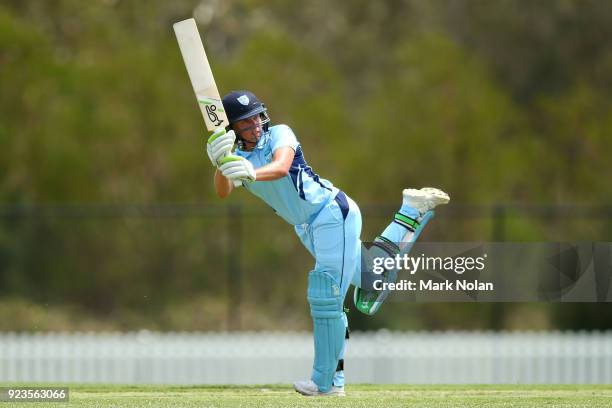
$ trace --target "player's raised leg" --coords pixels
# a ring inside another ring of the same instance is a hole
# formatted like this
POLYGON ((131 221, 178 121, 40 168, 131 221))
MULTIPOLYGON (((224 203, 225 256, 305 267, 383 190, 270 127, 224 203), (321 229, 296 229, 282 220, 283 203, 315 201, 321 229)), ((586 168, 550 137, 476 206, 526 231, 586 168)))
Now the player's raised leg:
MULTIPOLYGON (((394 220, 386 228, 380 236, 376 237, 373 243, 377 250, 393 258, 397 254, 408 254, 426 225, 434 215, 434 208, 439 205, 448 203, 450 199, 446 193, 439 189, 427 187, 419 190, 415 189, 403 189, 403 202, 401 208, 394 216, 394 220)), ((354 292, 354 302, 357 309, 366 314, 371 315, 376 313, 388 295, 388 291, 365 290, 356 285, 354 292)), ((381 276, 384 282, 394 282, 397 278, 397 270, 387 270, 381 276)))

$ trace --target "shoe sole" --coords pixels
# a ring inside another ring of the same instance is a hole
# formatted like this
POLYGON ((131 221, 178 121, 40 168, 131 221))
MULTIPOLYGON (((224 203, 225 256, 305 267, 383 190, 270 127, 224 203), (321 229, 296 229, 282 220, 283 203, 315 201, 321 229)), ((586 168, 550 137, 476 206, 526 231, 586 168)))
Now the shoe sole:
POLYGON ((324 393, 320 392, 317 388, 316 392, 309 388, 304 388, 299 385, 300 382, 294 382, 293 385, 294 390, 298 393, 305 396, 345 396, 344 387, 340 387, 332 386, 329 392, 324 393))
POLYGON ((424 192, 428 195, 429 195, 440 201, 436 204, 445 204, 449 202, 450 198, 448 194, 441 190, 436 188, 429 187, 425 187, 420 190, 420 191, 424 192))
POLYGON ((309 397, 315 397, 319 396, 328 397, 344 397, 346 396, 345 391, 338 392, 318 393, 312 393, 300 390, 294 386, 294 390, 298 393, 304 396, 309 397))
POLYGON ((432 209, 439 205, 446 204, 450 201, 449 195, 441 190, 434 188, 426 187, 419 190, 413 189, 407 189, 403 190, 402 194, 404 199, 408 196, 425 200, 430 204, 432 209))

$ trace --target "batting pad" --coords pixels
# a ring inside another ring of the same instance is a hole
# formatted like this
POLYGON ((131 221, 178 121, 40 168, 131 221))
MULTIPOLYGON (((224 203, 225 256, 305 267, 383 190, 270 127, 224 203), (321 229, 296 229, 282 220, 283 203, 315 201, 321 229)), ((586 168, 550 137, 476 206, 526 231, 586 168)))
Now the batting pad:
POLYGON ((333 377, 337 367, 339 357, 342 350, 345 337, 345 323, 343 317, 343 301, 340 291, 340 287, 329 273, 314 270, 309 273, 308 292, 307 298, 310 305, 313 327, 315 356, 312 375, 311 379, 317 384, 321 392, 326 392, 331 389, 333 377))
MULTIPOLYGON (((414 244, 429 221, 434 217, 435 213, 433 210, 429 210, 420 219, 416 228, 407 242, 393 241, 392 238, 406 235, 407 228, 393 221, 385 230, 381 236, 377 237, 372 246, 367 250, 362 247, 361 266, 361 274, 368 274, 372 277, 372 260, 377 257, 384 256, 392 257, 399 252, 401 254, 409 254, 414 244), (399 242, 400 247, 396 246, 399 242)), ((388 289, 380 291, 355 287, 353 299, 356 307, 361 312, 368 315, 373 315, 378 311, 390 293, 388 289)), ((385 282, 396 282, 398 275, 398 269, 387 269, 384 274, 379 276, 385 282)), ((361 282, 366 282, 371 281, 365 276, 361 276, 361 282)))

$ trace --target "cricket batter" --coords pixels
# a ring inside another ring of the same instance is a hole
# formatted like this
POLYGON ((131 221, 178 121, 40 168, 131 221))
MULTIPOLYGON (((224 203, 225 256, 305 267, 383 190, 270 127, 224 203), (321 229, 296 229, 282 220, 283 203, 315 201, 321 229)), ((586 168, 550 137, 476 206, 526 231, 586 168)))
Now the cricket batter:
MULTIPOLYGON (((229 129, 216 131, 208 140, 207 153, 216 170, 214 177, 215 192, 223 199, 233 192, 236 182, 271 206, 277 214, 293 226, 300 240, 315 259, 314 269, 309 272, 307 295, 313 322, 314 350, 315 354, 312 374, 310 380, 294 382, 296 392, 309 396, 344 395, 343 357, 348 330, 347 318, 342 306, 350 284, 355 285, 354 300, 358 309, 367 314, 375 313, 388 293, 360 290, 361 270, 361 244, 360 237, 362 222, 359 208, 354 201, 330 182, 318 176, 307 163, 299 142, 291 129, 285 125, 271 126, 265 105, 250 91, 234 91, 223 97, 223 104, 230 123, 229 129), (238 148, 230 153, 236 143, 238 148)), ((432 208, 449 201, 448 195, 438 189, 424 188, 419 190, 407 189, 403 191, 403 203, 392 222, 374 242, 391 255, 407 251, 432 213, 432 208)))

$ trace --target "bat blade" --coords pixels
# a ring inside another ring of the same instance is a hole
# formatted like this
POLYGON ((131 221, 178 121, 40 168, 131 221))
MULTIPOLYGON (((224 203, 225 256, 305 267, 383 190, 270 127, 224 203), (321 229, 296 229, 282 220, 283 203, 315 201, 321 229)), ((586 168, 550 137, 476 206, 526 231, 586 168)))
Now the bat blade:
POLYGON ((185 65, 195 94, 208 130, 213 131, 219 128, 228 126, 229 122, 223 107, 221 98, 200 36, 194 19, 190 18, 173 24, 174 30, 185 65))

